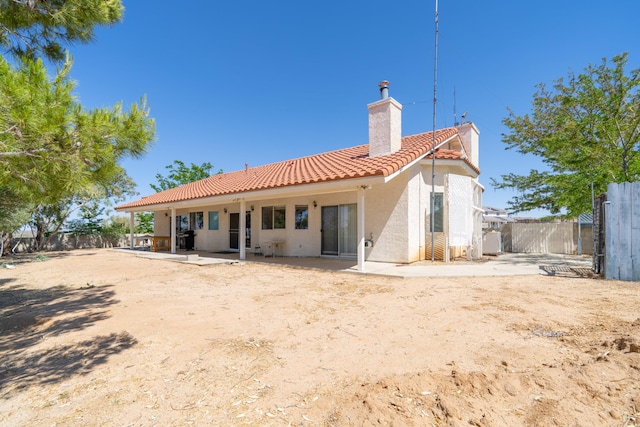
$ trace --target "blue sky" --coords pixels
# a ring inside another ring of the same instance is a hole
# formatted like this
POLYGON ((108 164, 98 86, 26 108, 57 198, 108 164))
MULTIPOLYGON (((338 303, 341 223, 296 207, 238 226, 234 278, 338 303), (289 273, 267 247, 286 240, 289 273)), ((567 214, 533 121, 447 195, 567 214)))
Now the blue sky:
MULTIPOLYGON (((76 95, 87 108, 106 107, 121 101, 127 106, 146 95, 157 125, 157 139, 144 159, 122 162, 136 183, 141 196, 151 193, 156 173, 166 174, 165 166, 176 160, 199 164, 207 161, 226 172, 312 154, 366 143, 368 138, 367 104, 378 100, 378 81, 390 80, 390 95, 403 104, 403 136, 432 130, 433 118, 434 19, 435 1, 262 1, 196 1, 180 3, 166 0, 125 0, 124 22, 110 28, 98 29, 95 43, 73 46, 74 66, 70 77, 77 81, 76 95)), ((515 1, 439 0, 438 127, 454 125, 454 96, 458 116, 465 112, 480 130, 480 181, 485 187, 482 204, 502 208, 514 194, 493 189, 489 179, 508 173, 526 174, 530 168, 541 168, 541 162, 506 149, 500 135, 506 131, 501 122, 510 106, 518 115, 529 112, 536 83, 547 83, 627 50, 630 68, 640 68, 640 24, 640 0, 614 1, 515 1)))

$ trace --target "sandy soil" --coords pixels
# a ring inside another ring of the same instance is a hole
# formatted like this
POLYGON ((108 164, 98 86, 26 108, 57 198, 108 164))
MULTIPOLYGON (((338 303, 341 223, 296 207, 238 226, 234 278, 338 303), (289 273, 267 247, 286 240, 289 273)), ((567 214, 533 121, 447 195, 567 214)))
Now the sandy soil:
POLYGON ((147 259, 107 249, 49 254, 44 262, 31 258, 14 259, 15 269, 0 269, 0 426, 131 426, 234 425, 297 426, 640 426, 640 284, 569 277, 533 276, 399 279, 295 268, 253 262, 202 266, 147 259))

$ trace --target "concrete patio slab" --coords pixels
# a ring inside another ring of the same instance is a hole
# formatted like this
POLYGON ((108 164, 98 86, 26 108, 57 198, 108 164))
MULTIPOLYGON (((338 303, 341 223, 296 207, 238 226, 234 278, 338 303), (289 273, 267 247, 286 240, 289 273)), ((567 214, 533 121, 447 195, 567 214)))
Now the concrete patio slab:
POLYGON ((449 263, 425 261, 408 264, 384 263, 366 261, 364 273, 357 270, 356 260, 319 257, 309 258, 283 257, 265 257, 248 254, 246 260, 238 260, 238 254, 220 253, 212 253, 200 251, 174 254, 125 249, 116 249, 117 251, 128 252, 140 257, 173 261, 196 265, 231 264, 253 262, 285 265, 293 267, 350 272, 355 273, 408 278, 419 277, 509 276, 520 275, 555 275, 555 271, 575 271, 588 270, 591 265, 591 256, 585 256, 548 254, 516 254, 508 253, 478 261, 454 261, 449 263))

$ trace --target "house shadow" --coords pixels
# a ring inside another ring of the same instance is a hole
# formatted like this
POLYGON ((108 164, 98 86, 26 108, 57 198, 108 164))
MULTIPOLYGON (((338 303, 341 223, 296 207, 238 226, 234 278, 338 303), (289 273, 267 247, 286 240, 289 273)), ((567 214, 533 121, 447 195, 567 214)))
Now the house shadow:
POLYGON ((47 346, 47 337, 59 337, 72 332, 85 329, 109 317, 107 308, 118 302, 110 286, 72 288, 64 286, 55 286, 43 289, 28 289, 17 286, 8 286, 8 282, 1 282, 0 290, 0 390, 18 389, 59 382, 73 375, 89 373, 93 368, 106 362, 109 357, 135 345, 137 340, 126 332, 114 333, 70 344, 47 346))

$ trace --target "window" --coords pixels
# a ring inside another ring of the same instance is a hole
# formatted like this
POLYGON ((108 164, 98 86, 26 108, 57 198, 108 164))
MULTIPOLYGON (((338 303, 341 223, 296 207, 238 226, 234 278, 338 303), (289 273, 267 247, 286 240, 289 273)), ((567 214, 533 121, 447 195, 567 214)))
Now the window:
POLYGON ((433 215, 431 215, 432 227, 429 231, 433 230, 435 232, 443 232, 444 215, 443 202, 443 193, 433 193, 433 202, 434 210, 433 215))
POLYGON ((203 212, 191 212, 189 215, 189 223, 192 230, 201 229, 205 228, 204 227, 204 219, 203 212))
POLYGON ((286 221, 286 210, 285 206, 266 206, 262 208, 262 229, 266 230, 271 229, 284 229, 286 221))
POLYGON ((209 211, 208 214, 208 229, 211 230, 218 230, 219 228, 219 212, 217 211, 209 211))
POLYGON ((308 229, 308 205, 302 206, 295 206, 295 229, 308 229))
POLYGON ((262 207, 262 229, 264 230, 273 228, 273 207, 262 207))
MULTIPOLYGON (((189 220, 189 216, 187 215, 176 215, 176 227, 175 229, 177 233, 180 233, 185 231, 188 230, 189 220)), ((169 225, 170 225, 169 229, 171 229, 171 216, 169 219, 169 225)))
POLYGON ((285 220, 286 218, 285 213, 286 211, 284 206, 279 206, 281 207, 274 207, 273 210, 274 214, 273 215, 273 228, 276 229, 285 229, 286 225, 286 221, 285 220))

